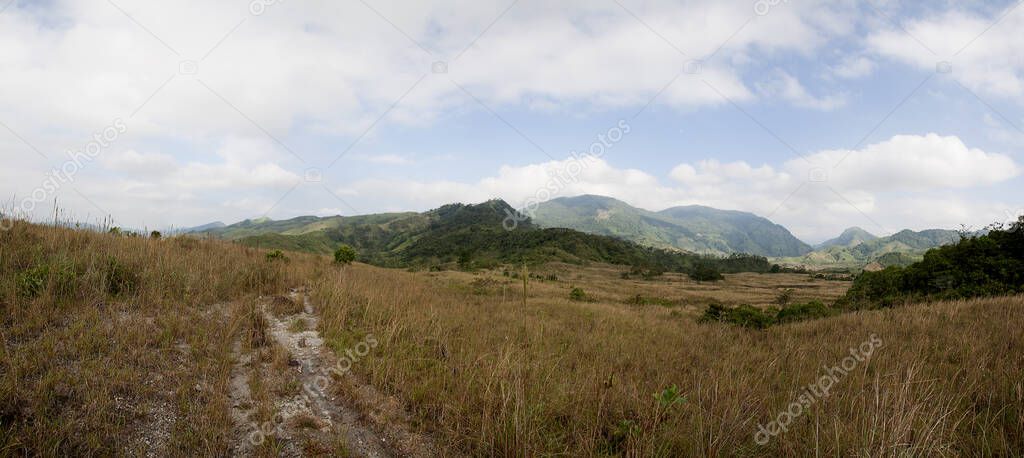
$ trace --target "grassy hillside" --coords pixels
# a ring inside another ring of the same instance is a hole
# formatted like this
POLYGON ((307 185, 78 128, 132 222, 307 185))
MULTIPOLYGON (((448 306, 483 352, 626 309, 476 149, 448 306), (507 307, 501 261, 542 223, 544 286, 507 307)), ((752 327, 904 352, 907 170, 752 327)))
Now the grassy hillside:
MULTIPOLYGON (((0 456, 106 456, 229 455, 233 428, 228 390, 236 343, 244 342, 254 297, 283 291, 315 279, 325 263, 312 257, 292 256, 290 262, 268 261, 263 252, 232 244, 188 238, 154 240, 30 225, 18 222, 9 231, 0 231, 0 456)), ((261 403, 266 419, 274 412, 269 406, 261 403)))
POLYGON ((764 256, 796 256, 810 251, 810 247, 797 239, 783 227, 750 213, 719 210, 700 206, 678 207, 656 212, 636 208, 615 199, 599 196, 588 195, 576 197, 554 199, 540 205, 535 212, 535 221, 543 227, 564 227, 591 233, 613 236, 650 246, 713 254, 747 253, 764 256))
MULTIPOLYGON (((515 282, 490 273, 407 273, 356 266, 317 286, 317 301, 325 305, 324 326, 330 339, 351 343, 367 333, 383 336, 379 350, 355 367, 361 375, 400 394, 418 420, 435 427, 455 450, 474 456, 544 456, 565 453, 582 456, 732 456, 971 455, 979 452, 1011 456, 1024 447, 1019 376, 1024 368, 1023 297, 942 303, 853 314, 774 327, 763 331, 695 322, 706 302, 749 291, 758 277, 808 283, 791 277, 745 274, 717 292, 682 278, 667 283, 618 280, 617 273, 558 269, 551 272, 563 280, 534 282, 524 307, 515 282), (827 394, 763 446, 756 441, 759 426, 778 418, 812 383, 824 376, 824 366, 838 365, 873 336, 882 342, 867 361, 832 385, 827 394), (589 300, 573 300, 570 289, 584 290, 589 300), (694 302, 674 296, 685 292, 694 302)), ((757 303, 770 301, 776 290, 769 285, 760 298, 733 299, 757 303)))
MULTIPOLYGON (((324 354, 349 355, 346 376, 330 379, 329 397, 361 409, 353 416, 385 425, 408 421, 421 433, 438 437, 436 456, 685 456, 1016 455, 1024 446, 1020 375, 1024 369, 1024 296, 941 302, 849 314, 755 330, 696 321, 709 303, 771 305, 780 291, 790 291, 794 300, 833 301, 850 284, 794 274, 734 274, 715 284, 694 282, 684 275, 667 274, 654 280, 623 279, 623 266, 552 264, 536 267, 527 291, 500 271, 412 273, 363 265, 331 266, 327 258, 289 253, 289 260, 268 258, 265 252, 221 241, 180 238, 153 240, 16 223, 0 235, 0 448, 7 455, 137 456, 150 455, 228 456, 239 453, 234 440, 296 406, 282 401, 304 389, 289 351, 265 342, 268 325, 257 318, 256 297, 308 286, 317 318, 312 340, 295 341, 300 350, 315 342, 324 354), (843 375, 781 432, 761 443, 758 426, 774 422, 833 367, 852 359, 850 350, 877 341, 870 356, 843 375), (246 388, 254 418, 235 418, 234 392, 246 388), (384 402, 361 404, 367 390, 382 393, 384 402), (358 350, 371 336, 373 344, 364 354, 358 350)), ((294 416, 287 436, 271 437, 250 455, 346 456, 350 454, 345 420, 328 424, 294 416)), ((1009 238, 994 245, 978 240, 972 250, 1020 250, 1009 238)), ((304 323, 276 321, 272 332, 285 332, 304 323)))

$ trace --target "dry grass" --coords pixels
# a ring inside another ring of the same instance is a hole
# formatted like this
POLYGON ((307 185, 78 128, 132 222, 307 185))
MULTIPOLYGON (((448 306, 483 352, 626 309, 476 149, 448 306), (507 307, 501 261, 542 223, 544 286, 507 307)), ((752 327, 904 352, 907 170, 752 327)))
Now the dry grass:
POLYGON ((835 297, 844 291, 841 283, 808 282, 806 276, 736 275, 721 284, 699 285, 680 279, 652 282, 620 281, 614 268, 561 270, 560 281, 531 282, 528 306, 522 307, 516 281, 493 274, 413 274, 355 265, 318 285, 316 301, 323 309, 322 331, 335 348, 346 348, 369 332, 377 336, 381 346, 352 367, 375 385, 402 398, 425 427, 442 433, 451 450, 481 456, 592 455, 667 456, 722 455, 940 455, 1019 455, 1024 448, 1024 387, 1024 341, 1021 297, 934 304, 844 316, 753 331, 722 325, 697 325, 691 315, 703 297, 724 302, 770 303, 778 290, 800 284, 814 287, 797 289, 795 300, 835 297), (802 388, 823 375, 823 365, 835 365, 874 333, 885 345, 838 383, 833 391, 764 447, 753 441, 759 423, 768 423, 800 395, 802 388), (623 299, 638 294, 681 299, 681 307, 627 306, 623 299), (677 384, 686 402, 664 407, 652 395, 677 384), (597 302, 571 302, 567 295, 572 285, 584 288, 597 302))
MULTIPOLYGON (((120 455, 146 452, 200 456, 229 454, 233 432, 229 391, 235 344, 255 356, 247 382, 258 421, 269 421, 277 410, 275 400, 298 392, 287 354, 269 338, 255 298, 312 282, 322 335, 340 357, 353 357, 352 370, 383 392, 401 399, 417 427, 440 435, 446 452, 483 456, 587 455, 661 456, 728 455, 761 456, 949 456, 964 455, 1021 456, 1024 445, 1024 297, 941 303, 853 314, 753 331, 718 324, 698 325, 693 318, 709 303, 767 305, 783 290, 793 289, 793 301, 830 300, 842 294, 849 283, 812 280, 802 275, 729 275, 724 282, 703 285, 670 273, 653 281, 621 280, 619 267, 550 265, 533 273, 552 280, 531 279, 525 308, 520 281, 496 273, 412 273, 355 265, 336 270, 324 259, 290 254, 291 262, 268 261, 262 252, 224 243, 186 239, 144 240, 19 224, 0 239, 0 455, 120 455), (829 366, 837 364, 873 333, 885 344, 765 447, 753 441, 759 424, 771 421, 829 366), (685 402, 664 404, 652 396, 676 384, 685 402), (351 353, 371 333, 379 344, 366 357, 351 353), (589 301, 569 300, 572 287, 584 289, 589 301)), ((339 435, 337 443, 308 442, 306 454, 342 454, 347 448, 339 435)), ((286 446, 272 437, 253 453, 277 457, 286 446)), ((354 389, 338 378, 333 389, 354 389)))
POLYGON ((316 276, 320 260, 300 258, 288 263, 268 262, 262 252, 222 243, 188 239, 147 240, 20 224, 0 236, 0 455, 117 455, 154 450, 161 454, 225 455, 232 426, 227 389, 232 364, 231 347, 251 327, 254 296, 288 289, 316 276))

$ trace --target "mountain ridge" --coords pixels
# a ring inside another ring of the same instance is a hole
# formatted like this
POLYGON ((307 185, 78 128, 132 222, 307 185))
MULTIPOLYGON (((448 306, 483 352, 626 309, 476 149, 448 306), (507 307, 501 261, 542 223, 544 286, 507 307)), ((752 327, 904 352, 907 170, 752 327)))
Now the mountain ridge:
POLYGON ((742 253, 774 257, 802 255, 811 251, 811 246, 799 240, 784 227, 752 213, 733 210, 723 210, 697 205, 673 207, 656 212, 632 206, 618 199, 596 195, 582 195, 573 197, 562 197, 540 204, 532 215, 536 223, 542 227, 563 227, 597 234, 613 236, 655 247, 718 255, 742 253))

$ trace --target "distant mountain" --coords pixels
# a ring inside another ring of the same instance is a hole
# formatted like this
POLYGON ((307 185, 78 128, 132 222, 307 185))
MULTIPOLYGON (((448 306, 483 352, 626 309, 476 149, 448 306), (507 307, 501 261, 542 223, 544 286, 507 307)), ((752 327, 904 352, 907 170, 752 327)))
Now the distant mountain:
POLYGON ((960 240, 958 231, 933 229, 918 232, 905 230, 892 235, 862 242, 851 246, 840 244, 824 247, 800 257, 783 258, 781 262, 821 266, 826 265, 841 267, 860 267, 876 261, 884 267, 892 265, 907 265, 922 260, 925 252, 933 248, 954 243, 960 240))
POLYGON ((206 232, 212 230, 218 229, 226 227, 225 223, 219 221, 207 224, 190 228, 186 228, 178 230, 177 232, 184 233, 206 232))
POLYGON ((720 210, 701 206, 676 207, 657 212, 637 208, 613 198, 591 195, 558 198, 539 205, 534 214, 534 220, 540 227, 555 228, 568 228, 590 233, 617 237, 644 245, 700 253, 717 254, 744 253, 774 257, 797 256, 810 252, 811 247, 794 237, 787 229, 768 220, 750 213, 720 210))
POLYGON ((571 263, 599 262, 673 271, 686 272, 699 263, 711 263, 724 272, 751 271, 766 271, 771 267, 765 258, 753 256, 733 256, 726 258, 710 258, 693 254, 657 249, 612 237, 585 233, 569 229, 539 228, 502 200, 494 200, 476 205, 451 204, 423 213, 400 213, 346 217, 301 217, 283 221, 251 220, 205 232, 210 235, 253 246, 328 254, 344 243, 356 247, 360 261, 389 267, 430 266, 457 264, 461 266, 486 267, 502 264, 525 262, 534 263, 555 261, 571 263), (514 230, 506 230, 503 223, 511 214, 522 218, 514 230))
POLYGON ((819 250, 836 246, 839 247, 853 247, 864 242, 876 240, 878 237, 859 227, 852 227, 847 229, 838 237, 824 242, 814 247, 819 250))

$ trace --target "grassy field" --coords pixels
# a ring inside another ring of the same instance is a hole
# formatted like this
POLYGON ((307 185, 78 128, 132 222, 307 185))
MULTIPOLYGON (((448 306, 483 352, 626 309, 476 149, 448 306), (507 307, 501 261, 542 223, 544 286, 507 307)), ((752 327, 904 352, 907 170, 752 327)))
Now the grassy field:
MULTIPOLYGON (((290 359, 272 344, 263 349, 255 341, 266 325, 253 319, 258 296, 283 294, 293 288, 308 287, 319 318, 317 329, 330 353, 351 363, 351 374, 330 385, 338 399, 359 399, 368 386, 380 391, 395 408, 364 411, 376 423, 403 420, 437 442, 439 455, 502 456, 957 456, 961 455, 1022 456, 1024 436, 1024 297, 923 304, 750 330, 722 324, 698 324, 696 319, 708 304, 769 306, 786 289, 794 302, 820 300, 827 303, 843 294, 850 284, 795 274, 736 274, 714 283, 698 283, 680 275, 623 279, 624 267, 552 265, 532 267, 525 303, 520 269, 473 272, 408 272, 361 265, 333 266, 328 259, 287 253, 289 260, 268 260, 265 253, 227 243, 181 239, 150 240, 18 224, 0 238, 0 455, 135 455, 148 453, 196 456, 232 455, 238 424, 232 418, 231 384, 242 354, 256 355, 249 382, 259 421, 275 415, 274 397, 299 391, 294 378, 273 375, 289 371, 290 359), (367 340, 375 344, 367 354, 351 353, 367 340)), ((344 444, 300 449, 307 455, 335 455, 347 450, 344 444)), ((282 453, 283 445, 271 441, 252 453, 270 457, 282 453)))

